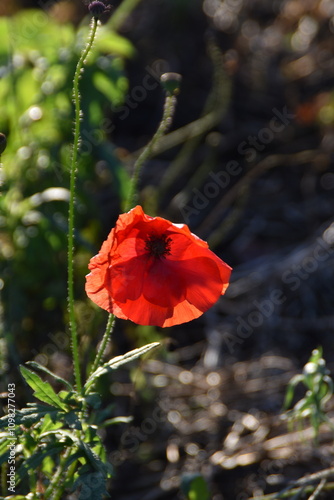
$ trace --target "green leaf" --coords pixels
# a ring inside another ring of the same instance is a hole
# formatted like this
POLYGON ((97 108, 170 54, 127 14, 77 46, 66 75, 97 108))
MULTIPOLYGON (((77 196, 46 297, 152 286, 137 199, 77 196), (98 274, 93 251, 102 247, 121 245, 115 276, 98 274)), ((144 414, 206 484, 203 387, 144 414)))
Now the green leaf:
POLYGON ((119 103, 119 92, 115 83, 102 72, 95 72, 93 76, 93 83, 96 88, 112 103, 119 103))
POLYGON ((38 466, 43 462, 45 458, 56 454, 60 454, 64 447, 64 443, 59 443, 55 444, 54 442, 50 443, 43 448, 39 447, 35 450, 35 453, 31 457, 25 458, 24 462, 17 471, 18 482, 22 480, 29 472, 29 470, 35 471, 38 466))
MULTIPOLYGON (((22 424, 26 427, 29 427, 37 422, 41 422, 44 416, 47 415, 51 418, 53 422, 56 422, 59 412, 59 411, 52 406, 32 403, 28 403, 29 407, 21 409, 16 411, 15 418, 16 425, 18 426, 22 424)), ((8 425, 8 415, 6 415, 0 419, 0 429, 7 429, 8 425)))
POLYGON ((328 376, 327 375, 323 377, 323 381, 319 391, 319 397, 322 401, 322 405, 323 404, 329 400, 333 394, 333 390, 334 388, 333 384, 333 380, 328 376))
POLYGON ((104 70, 102 71, 95 70, 91 77, 95 88, 116 107, 121 106, 124 102, 126 95, 128 92, 128 81, 124 73, 123 61, 119 58, 114 58, 104 70))
POLYGON ((59 410, 54 408, 53 406, 38 404, 34 404, 28 403, 29 407, 28 408, 24 408, 16 412, 16 421, 17 425, 22 424, 26 427, 28 427, 36 423, 41 421, 45 415, 49 416, 53 422, 56 422, 59 414, 59 410))
POLYGON ((96 409, 100 408, 101 404, 101 396, 97 393, 89 393, 85 398, 85 400, 89 406, 96 410, 96 409))
POLYGON ((51 386, 48 382, 44 382, 40 377, 30 370, 21 365, 20 370, 22 375, 28 384, 34 391, 34 396, 38 399, 54 407, 66 410, 66 406, 55 392, 51 386))
POLYGON ((0 418, 0 430, 3 429, 7 429, 8 427, 8 415, 6 415, 0 418))
POLYGON ((98 377, 112 370, 118 369, 121 366, 134 360, 138 358, 144 354, 160 346, 160 342, 154 342, 139 348, 135 349, 123 355, 115 357, 105 364, 97 369, 88 379, 85 385, 85 390, 88 391, 88 390, 98 377))
POLYGON ((84 465, 79 471, 79 476, 74 485, 74 488, 79 488, 80 492, 77 500, 85 500, 88 498, 91 500, 102 500, 106 496, 110 497, 106 489, 106 479, 104 475, 100 472, 87 471, 87 469, 84 465))
POLYGON ((5 431, 4 433, 0 433, 0 456, 6 451, 8 451, 8 435, 5 431))
POLYGON ((33 368, 42 371, 50 376, 51 376, 58 382, 65 385, 70 391, 74 390, 73 386, 67 381, 61 377, 55 374, 42 365, 34 361, 29 361, 25 364, 27 364, 33 368))
POLYGON ((99 428, 106 427, 112 425, 123 423, 129 423, 134 420, 132 416, 118 416, 120 417, 116 417, 106 420, 99 425, 99 428))
POLYGON ((53 430, 47 431, 41 434, 40 437, 41 438, 49 436, 56 435, 60 436, 62 438, 69 438, 74 444, 79 445, 79 440, 76 435, 71 432, 64 429, 56 429, 58 430, 53 430))
POLYGON ((110 474, 110 471, 108 467, 108 464, 106 464, 101 460, 97 454, 93 452, 91 448, 88 444, 81 440, 78 443, 78 444, 80 448, 83 452, 86 458, 90 464, 93 469, 105 475, 109 472, 110 474))
POLYGON ((3 463, 7 462, 9 456, 9 452, 8 443, 10 442, 8 436, 6 435, 5 434, 3 438, 1 435, 0 442, 0 467, 3 463))
POLYGON ((304 381, 304 379, 303 375, 295 375, 290 381, 287 388, 284 402, 283 407, 285 409, 289 408, 290 405, 293 399, 294 395, 295 388, 297 384, 304 381))
POLYGON ((82 452, 83 451, 79 450, 73 453, 66 459, 64 467, 65 470, 74 462, 82 458, 82 452))
POLYGON ((27 500, 27 498, 32 498, 30 497, 19 495, 14 495, 16 496, 2 497, 0 495, 0 500, 27 500))
MULTIPOLYGON (((63 426, 63 422, 62 419, 57 419, 59 420, 54 421, 49 414, 45 414, 41 419, 41 423, 39 427, 39 432, 41 433, 53 430, 57 430, 63 426)), ((65 416, 67 415, 66 413, 65 416)))
MULTIPOLYGON (((109 463, 104 463, 101 459, 92 449, 89 444, 81 440, 76 439, 76 445, 78 446, 78 450, 70 459, 69 463, 71 463, 75 460, 83 457, 87 462, 78 470, 79 476, 72 489, 80 488, 80 495, 78 499, 90 498, 90 500, 102 500, 103 496, 108 494, 106 490, 106 479, 111 476, 113 471, 109 463)), ((90 438, 91 430, 94 434, 96 430, 89 427, 87 430, 86 438, 90 438)))
POLYGON ((75 411, 71 411, 67 413, 65 413, 64 418, 69 427, 75 429, 80 430, 82 429, 82 425, 80 420, 78 417, 77 413, 75 411))
POLYGON ((102 26, 99 30, 93 49, 93 59, 96 52, 111 54, 117 54, 123 57, 130 58, 134 56, 136 51, 132 44, 127 38, 123 37, 117 33, 106 26, 102 26))

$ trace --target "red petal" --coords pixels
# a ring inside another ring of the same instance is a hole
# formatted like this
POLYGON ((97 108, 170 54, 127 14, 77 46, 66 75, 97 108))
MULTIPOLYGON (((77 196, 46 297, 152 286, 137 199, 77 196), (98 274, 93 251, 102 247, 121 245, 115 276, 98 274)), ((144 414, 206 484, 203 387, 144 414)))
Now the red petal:
POLYGON ((98 255, 91 259, 89 267, 92 271, 87 277, 86 289, 88 295, 95 303, 122 318, 131 320, 139 324, 147 325, 170 326, 195 319, 213 305, 226 290, 232 269, 208 249, 207 243, 192 234, 187 226, 174 224, 162 218, 153 218, 144 214, 141 207, 137 206, 129 212, 120 216, 114 228, 103 245, 98 255), (170 253, 160 257, 150 255, 147 249, 147 240, 153 235, 170 238, 170 253))

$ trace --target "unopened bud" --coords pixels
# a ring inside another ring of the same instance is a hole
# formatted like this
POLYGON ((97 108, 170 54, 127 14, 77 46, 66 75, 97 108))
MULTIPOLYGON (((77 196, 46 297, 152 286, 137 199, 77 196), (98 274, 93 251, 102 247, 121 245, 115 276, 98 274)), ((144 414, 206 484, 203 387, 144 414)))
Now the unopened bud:
POLYGON ((180 85, 182 80, 182 76, 180 74, 176 73, 169 72, 161 75, 160 80, 162 86, 166 91, 168 93, 171 95, 176 95, 179 93, 180 89, 180 85))
POLYGON ((89 4, 88 8, 93 17, 98 18, 107 10, 107 9, 106 5, 101 1, 95 0, 89 4))

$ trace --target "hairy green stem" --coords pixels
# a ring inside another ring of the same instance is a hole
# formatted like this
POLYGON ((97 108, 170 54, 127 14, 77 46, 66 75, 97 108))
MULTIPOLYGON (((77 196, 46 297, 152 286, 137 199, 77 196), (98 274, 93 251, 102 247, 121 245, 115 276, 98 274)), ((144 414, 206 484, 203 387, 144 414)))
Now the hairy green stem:
POLYGON ((109 341, 111 332, 112 332, 115 321, 115 317, 113 314, 109 314, 108 320, 107 324, 106 329, 101 342, 95 359, 92 366, 90 373, 90 375, 98 368, 101 360, 103 356, 109 341))
POLYGON ((63 485, 62 476, 65 469, 65 464, 67 459, 70 455, 71 449, 69 446, 65 451, 64 455, 61 457, 59 465, 56 470, 44 494, 46 499, 58 500, 61 496, 62 492, 62 483, 63 485))
MULTIPOLYGON (((53 490, 53 495, 50 500, 62 500, 67 481, 68 481, 72 479, 76 471, 78 461, 76 460, 69 466, 66 472, 66 474, 63 480, 62 479, 60 475, 58 483, 58 485, 54 491, 53 490)), ((64 472, 64 468, 63 470, 60 472, 64 472)))
POLYGON ((68 299, 69 327, 71 335, 71 344, 73 360, 76 388, 80 392, 82 388, 81 382, 79 361, 77 331, 74 304, 74 281, 73 277, 74 241, 74 218, 75 196, 75 190, 78 152, 80 141, 80 117, 81 119, 80 105, 79 80, 87 57, 92 47, 95 38, 98 22, 96 18, 93 17, 90 32, 87 44, 80 56, 76 69, 73 82, 73 98, 75 107, 74 134, 72 155, 70 169, 70 194, 68 218, 68 299))
POLYGON ((147 159, 151 156, 158 141, 164 135, 171 125, 175 110, 177 100, 175 96, 167 93, 164 108, 163 116, 158 128, 151 140, 136 160, 130 186, 129 194, 128 195, 125 206, 125 211, 130 210, 136 203, 136 195, 138 182, 142 167, 147 159))

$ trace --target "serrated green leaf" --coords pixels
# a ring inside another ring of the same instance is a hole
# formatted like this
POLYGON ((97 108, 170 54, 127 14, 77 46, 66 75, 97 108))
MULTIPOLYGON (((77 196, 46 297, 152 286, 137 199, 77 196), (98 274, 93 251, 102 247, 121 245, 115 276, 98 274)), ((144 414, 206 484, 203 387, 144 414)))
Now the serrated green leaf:
POLYGON ((98 368, 88 379, 85 385, 85 390, 87 391, 95 381, 99 377, 104 374, 112 370, 118 369, 121 366, 134 360, 135 360, 144 354, 160 346, 160 342, 154 342, 144 346, 140 348, 135 349, 123 355, 115 357, 101 367, 98 368))
POLYGON ((44 381, 36 374, 30 370, 21 365, 20 370, 22 375, 28 384, 34 391, 34 396, 38 399, 54 407, 66 410, 66 406, 55 392, 49 383, 44 381))
POLYGON ((60 454, 64 447, 63 443, 50 443, 43 448, 39 447, 31 457, 25 458, 24 463, 19 467, 17 471, 17 475, 18 483, 28 474, 30 470, 35 471, 38 466, 42 463, 45 458, 56 454, 60 454))
POLYGON ((33 368, 42 371, 50 376, 51 376, 58 382, 65 385, 70 391, 74 391, 74 389, 72 385, 67 381, 61 377, 55 374, 49 370, 44 366, 34 361, 29 361, 25 364, 27 364, 33 368))
POLYGON ((106 479, 103 473, 94 471, 86 471, 87 468, 84 465, 79 471, 79 476, 74 485, 74 488, 79 488, 80 492, 77 500, 85 500, 88 498, 91 500, 102 500, 106 496, 110 497, 106 489, 106 479))
MULTIPOLYGON (((30 427, 35 424, 40 422, 42 417, 40 413, 33 413, 31 414, 23 415, 19 422, 21 424, 25 426, 26 427, 30 427)), ((48 413, 55 422, 58 415, 58 412, 52 412, 52 414, 45 412, 44 415, 48 413)))
POLYGON ((80 430, 82 429, 82 425, 80 420, 77 415, 75 411, 70 411, 72 412, 65 413, 64 418, 65 422, 67 423, 69 427, 75 429, 80 430))
POLYGON ((100 472, 105 475, 107 473, 108 469, 107 464, 104 464, 97 454, 93 452, 91 448, 88 444, 81 440, 79 440, 78 444, 80 449, 83 451, 86 458, 90 464, 93 469, 100 472))
POLYGON ((27 427, 41 421, 46 414, 51 418, 53 422, 56 422, 60 411, 52 406, 33 403, 28 403, 29 407, 21 409, 16 412, 16 424, 18 425, 22 424, 27 427))
POLYGON ((40 437, 41 438, 53 435, 58 435, 61 437, 65 438, 69 438, 74 444, 79 445, 79 440, 76 435, 71 432, 64 429, 59 429, 55 430, 47 431, 41 434, 40 437))

